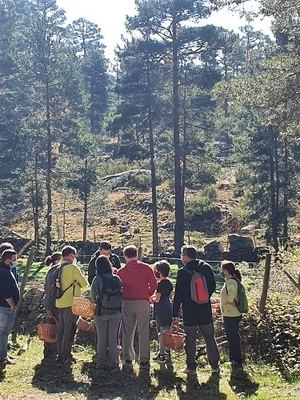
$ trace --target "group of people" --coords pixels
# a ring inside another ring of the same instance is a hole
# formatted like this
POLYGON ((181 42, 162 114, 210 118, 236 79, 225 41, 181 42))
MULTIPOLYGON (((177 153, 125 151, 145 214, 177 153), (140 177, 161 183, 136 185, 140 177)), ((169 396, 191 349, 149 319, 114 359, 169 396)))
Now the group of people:
MULTIPOLYGON (((76 330, 77 317, 72 312, 73 299, 80 296, 81 290, 91 284, 90 297, 96 303, 94 319, 97 335, 97 345, 96 362, 98 368, 113 371, 119 369, 119 349, 122 349, 123 368, 132 368, 134 361, 138 361, 140 368, 150 368, 150 320, 152 303, 157 324, 159 349, 153 360, 159 363, 170 363, 171 351, 165 345, 163 332, 170 329, 172 325, 178 325, 182 318, 186 339, 185 343, 186 359, 185 373, 195 373, 197 365, 196 358, 196 340, 199 332, 205 339, 208 361, 214 374, 219 372, 219 350, 215 339, 212 310, 210 299, 216 287, 214 274, 209 264, 197 259, 197 250, 192 246, 183 246, 181 252, 182 267, 178 271, 175 288, 169 279, 170 265, 166 260, 160 261, 151 266, 138 259, 138 249, 134 246, 127 246, 124 250, 125 266, 122 267, 118 256, 112 253, 111 243, 105 241, 101 243, 98 251, 92 256, 88 268, 87 279, 76 262, 77 251, 73 246, 65 246, 61 252, 54 253, 46 259, 46 264, 50 267, 46 275, 44 305, 49 316, 55 317, 58 322, 58 341, 52 344, 45 344, 44 355, 46 359, 51 358, 58 363, 66 363, 74 361, 71 350, 76 330), (202 276, 207 292, 207 302, 196 302, 191 294, 194 274, 202 276), (59 294, 53 287, 55 280, 59 287, 59 294), (135 345, 137 331, 138 351, 135 345)), ((242 368, 242 360, 239 329, 241 314, 237 307, 238 283, 241 279, 240 273, 233 262, 224 260, 221 264, 221 272, 225 280, 220 296, 221 308, 229 349, 229 355, 233 368, 242 368)), ((4 250, 0 266, 0 359, 7 362, 11 360, 7 352, 7 338, 12 326, 11 322, 18 299, 18 287, 11 268, 16 259, 16 253, 12 250, 4 250)))

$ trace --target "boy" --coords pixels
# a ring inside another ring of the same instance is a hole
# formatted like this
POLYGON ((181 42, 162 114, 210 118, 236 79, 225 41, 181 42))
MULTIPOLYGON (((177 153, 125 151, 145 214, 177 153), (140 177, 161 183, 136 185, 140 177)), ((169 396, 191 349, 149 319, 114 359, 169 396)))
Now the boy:
POLYGON ((170 296, 173 290, 173 285, 168 278, 170 270, 170 265, 167 261, 163 260, 158 262, 154 264, 155 270, 155 274, 158 280, 159 280, 156 293, 152 296, 152 300, 154 303, 154 309, 157 323, 159 343, 159 352, 153 360, 159 363, 165 363, 170 357, 170 350, 165 348, 163 336, 163 331, 169 330, 172 322, 172 305, 170 300, 170 296))

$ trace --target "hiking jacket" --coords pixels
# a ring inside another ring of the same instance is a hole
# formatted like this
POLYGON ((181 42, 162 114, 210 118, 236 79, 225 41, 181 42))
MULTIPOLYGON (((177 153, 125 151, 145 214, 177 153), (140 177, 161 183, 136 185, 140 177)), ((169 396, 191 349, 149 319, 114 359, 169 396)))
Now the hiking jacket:
POLYGON ((57 299, 55 304, 57 308, 62 308, 71 307, 73 302, 74 297, 79 297, 81 293, 81 288, 88 286, 88 282, 85 277, 82 273, 77 265, 71 264, 67 264, 62 261, 60 280, 61 289, 63 290, 67 289, 61 298, 57 299))
POLYGON ((182 306, 183 316, 183 323, 187 326, 193 326, 204 325, 212 323, 212 310, 210 301, 206 304, 198 304, 191 299, 191 292, 190 287, 192 275, 193 274, 189 273, 195 270, 200 273, 205 277, 210 298, 216 287, 215 277, 211 267, 209 264, 201 260, 193 260, 186 264, 184 268, 179 269, 177 276, 175 290, 173 305, 173 317, 177 317, 179 312, 180 306, 182 306), (189 272, 184 269, 188 269, 190 272, 189 272))
POLYGON ((222 288, 220 293, 221 301, 221 310, 222 316, 227 317, 237 317, 242 315, 235 304, 234 305, 234 300, 237 299, 238 291, 238 285, 235 279, 233 278, 227 278, 222 288))
POLYGON ((4 263, 0 262, 0 307, 3 307, 10 308, 10 306, 7 302, 6 299, 11 298, 14 300, 15 305, 17 305, 19 301, 19 289, 15 278, 11 271, 11 270, 10 266, 5 265, 4 263))

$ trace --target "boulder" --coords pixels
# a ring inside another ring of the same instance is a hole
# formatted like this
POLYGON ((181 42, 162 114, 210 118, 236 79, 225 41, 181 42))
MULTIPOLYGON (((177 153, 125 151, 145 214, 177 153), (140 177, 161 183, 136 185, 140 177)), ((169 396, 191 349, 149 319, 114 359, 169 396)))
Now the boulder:
POLYGON ((230 253, 232 253, 240 251, 244 251, 248 252, 254 250, 254 245, 253 240, 251 237, 247 236, 243 236, 236 234, 232 234, 230 235, 229 236, 229 249, 230 253))
POLYGON ((214 240, 208 243, 204 246, 204 252, 205 254, 209 254, 222 253, 224 250, 223 246, 221 242, 216 240, 214 240))

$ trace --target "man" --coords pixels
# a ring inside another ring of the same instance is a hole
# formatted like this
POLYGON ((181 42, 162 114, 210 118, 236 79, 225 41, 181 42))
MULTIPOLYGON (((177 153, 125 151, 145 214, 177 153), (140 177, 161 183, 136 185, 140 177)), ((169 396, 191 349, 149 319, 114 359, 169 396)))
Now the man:
POLYGON ((4 365, 7 364, 13 364, 15 363, 10 357, 7 352, 8 336, 12 329, 14 324, 15 312, 19 299, 19 291, 16 280, 11 271, 11 267, 17 259, 17 254, 14 250, 8 249, 3 252, 0 267, 0 364, 4 365))
POLYGON ((121 268, 121 263, 119 257, 115 254, 112 253, 112 247, 111 243, 107 241, 104 241, 100 243, 100 245, 98 251, 92 256, 88 266, 88 280, 89 284, 92 284, 93 278, 95 277, 96 273, 96 261, 99 256, 99 255, 103 255, 107 256, 112 264, 113 268, 117 269, 121 268))
POLYGON ((180 306, 182 305, 184 330, 186 334, 186 347, 187 367, 184 372, 191 373, 196 373, 196 341, 197 331, 200 331, 204 338, 206 345, 208 360, 213 372, 219 372, 219 351, 215 339, 210 298, 214 291, 216 286, 214 275, 210 265, 202 261, 197 261, 197 252, 195 248, 191 246, 183 246, 181 250, 181 259, 184 266, 178 272, 176 283, 173 307, 173 314, 174 322, 178 324, 178 314, 180 306), (199 304, 192 300, 191 295, 191 281, 194 271, 200 273, 205 279, 209 297, 208 303, 204 304, 199 304))
MULTIPOLYGON (((12 244, 8 242, 5 242, 0 245, 0 258, 2 254, 5 250, 14 250, 14 248, 12 244)), ((11 267, 11 271, 15 278, 18 284, 18 280, 17 267, 16 269, 17 264, 18 263, 14 262, 11 267)))
POLYGON ((56 299, 56 306, 58 310, 58 339, 57 343, 58 353, 58 361, 65 362, 72 362, 74 360, 71 354, 71 350, 76 330, 76 326, 77 316, 72 313, 72 305, 74 297, 79 297, 81 293, 81 288, 87 286, 88 282, 76 264, 76 255, 77 253, 75 248, 71 246, 65 246, 62 250, 62 255, 63 259, 60 267, 60 287, 63 293, 62 297, 56 299))
POLYGON ((117 274, 121 279, 123 288, 122 317, 123 339, 123 353, 124 365, 128 367, 132 367, 132 362, 135 358, 134 343, 134 336, 137 327, 138 333, 140 364, 140 368, 149 368, 150 348, 149 328, 150 324, 150 305, 149 300, 156 289, 157 283, 154 272, 150 266, 138 260, 138 249, 134 246, 129 246, 124 249, 125 262, 126 266, 118 270, 117 274))

